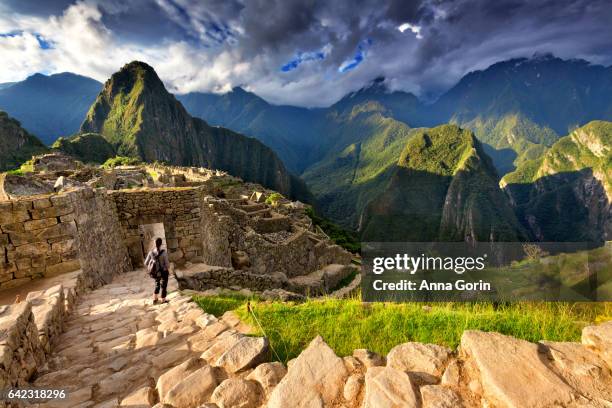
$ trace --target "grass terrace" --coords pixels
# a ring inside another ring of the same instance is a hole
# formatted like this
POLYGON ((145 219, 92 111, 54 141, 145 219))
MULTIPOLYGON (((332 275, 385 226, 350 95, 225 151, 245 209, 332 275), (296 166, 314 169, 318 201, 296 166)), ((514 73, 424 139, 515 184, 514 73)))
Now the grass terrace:
POLYGON ((551 303, 521 302, 499 305, 488 303, 363 303, 357 298, 345 300, 331 299, 312 299, 302 303, 267 301, 230 294, 209 297, 197 296, 193 299, 207 312, 219 316, 228 311, 232 311, 254 328, 257 335, 267 335, 280 360, 285 363, 298 355, 317 334, 321 335, 339 356, 351 355, 354 349, 366 348, 385 355, 395 345, 411 341, 439 344, 454 348, 458 345, 464 330, 474 329, 498 332, 533 342, 541 340, 562 341, 579 341, 583 326, 612 319, 612 303, 551 303), (249 301, 258 321, 246 309, 249 301))

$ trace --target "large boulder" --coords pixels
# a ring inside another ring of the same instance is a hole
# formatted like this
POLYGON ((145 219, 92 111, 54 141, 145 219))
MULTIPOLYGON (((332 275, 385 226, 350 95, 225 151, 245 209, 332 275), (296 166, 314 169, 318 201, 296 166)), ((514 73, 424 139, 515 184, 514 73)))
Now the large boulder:
POLYGON ((341 397, 346 379, 349 373, 343 362, 325 342, 321 337, 317 336, 310 344, 293 362, 289 368, 287 374, 272 392, 268 404, 268 408, 302 407, 315 407, 327 405, 331 405, 334 400, 341 397))
POLYGON ((196 408, 209 400, 218 384, 215 371, 213 367, 207 365, 193 372, 169 390, 162 401, 176 408, 196 408))
POLYGON ((263 337, 244 337, 230 348, 216 361, 215 366, 222 367, 228 372, 235 373, 246 369, 255 367, 258 364, 265 361, 268 357, 269 351, 269 344, 267 338, 263 337))
POLYGON ((585 327, 582 332, 582 343, 600 355, 607 363, 610 369, 612 369, 612 321, 607 322, 599 325, 585 327))
POLYGON ((155 391, 152 387, 145 386, 134 391, 121 400, 121 407, 138 408, 146 408, 150 407, 156 403, 156 396, 155 391))
POLYGON ((417 408, 417 397, 414 390, 413 385, 408 375, 403 371, 389 367, 372 367, 366 372, 365 381, 365 392, 363 408, 417 408))
POLYGON ((583 345, 579 343, 569 342, 553 342, 543 341, 541 343, 547 351, 555 370, 566 382, 583 395, 595 400, 599 400, 612 401, 612 374, 606 363, 600 356, 583 345))
POLYGON ((460 350, 466 365, 474 370, 471 374, 479 379, 484 397, 492 406, 503 408, 532 408, 558 406, 565 406, 574 399, 573 390, 555 374, 545 362, 547 356, 540 354, 536 344, 497 333, 490 333, 470 330, 464 332, 461 341, 460 350))
POLYGON ((287 373, 287 370, 283 364, 279 362, 272 362, 268 363, 264 363, 257 366, 246 378, 249 380, 257 382, 262 388, 265 394, 268 395, 278 384, 287 373))
POLYGON ((413 372, 428 377, 439 377, 442 373, 451 355, 451 350, 445 347, 433 344, 426 344, 413 342, 409 342, 397 346, 391 349, 387 356, 387 366, 406 372, 413 372))
POLYGON ((170 390, 176 385, 195 371, 202 367, 206 363, 201 359, 191 358, 167 371, 158 378, 156 386, 159 398, 162 402, 170 390))
POLYGON ((261 399, 261 392, 257 384, 251 381, 237 378, 231 378, 223 381, 214 391, 211 400, 214 403, 220 408, 257 408, 261 399))
POLYGON ((422 400, 422 408, 462 408, 463 406, 460 398, 456 392, 450 388, 440 385, 427 385, 420 387, 420 391, 422 400))

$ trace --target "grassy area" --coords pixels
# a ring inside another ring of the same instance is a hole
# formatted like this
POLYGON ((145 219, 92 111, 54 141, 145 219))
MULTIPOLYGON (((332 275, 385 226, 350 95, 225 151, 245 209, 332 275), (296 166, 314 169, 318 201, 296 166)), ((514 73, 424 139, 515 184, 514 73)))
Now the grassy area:
POLYGON ((196 301, 205 311, 219 315, 231 309, 245 321, 258 330, 257 334, 268 336, 281 361, 285 362, 297 356, 317 334, 321 335, 339 356, 350 355, 355 348, 366 348, 384 354, 396 345, 410 341, 441 344, 453 348, 457 346, 464 330, 473 329, 495 331, 531 341, 545 340, 560 341, 579 341, 582 328, 586 325, 612 318, 612 303, 584 304, 554 303, 533 303, 523 302, 498 306, 488 303, 429 303, 430 311, 424 310, 425 303, 363 303, 359 300, 313 299, 303 303, 273 302, 250 299, 251 305, 262 328, 247 311, 246 297, 222 295, 217 297, 196 297, 196 301))

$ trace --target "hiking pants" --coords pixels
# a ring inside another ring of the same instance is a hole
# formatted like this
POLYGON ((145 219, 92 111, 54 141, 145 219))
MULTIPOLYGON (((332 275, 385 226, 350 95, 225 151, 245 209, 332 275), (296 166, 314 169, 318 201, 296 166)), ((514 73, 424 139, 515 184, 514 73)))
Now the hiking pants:
POLYGON ((167 293, 167 288, 169 276, 169 272, 167 271, 162 271, 160 277, 156 279, 155 280, 155 289, 154 294, 159 294, 161 288, 161 297, 162 299, 166 297, 167 293))

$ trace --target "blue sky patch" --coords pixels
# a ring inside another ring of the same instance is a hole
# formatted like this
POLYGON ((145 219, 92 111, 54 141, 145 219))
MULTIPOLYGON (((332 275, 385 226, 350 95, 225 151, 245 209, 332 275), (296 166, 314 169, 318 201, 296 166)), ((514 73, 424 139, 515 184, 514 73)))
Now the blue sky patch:
POLYGON ((338 69, 338 72, 343 73, 349 72, 357 67, 364 61, 367 49, 369 48, 372 43, 372 39, 367 39, 360 42, 353 58, 342 63, 338 69))
POLYGON ((37 34, 36 33, 36 38, 38 41, 40 48, 44 50, 53 48, 51 43, 45 40, 41 35, 37 34))
POLYGON ((307 52, 305 53, 301 52, 296 55, 294 59, 291 60, 282 66, 280 70, 283 72, 288 72, 298 68, 299 65, 304 62, 315 61, 319 61, 325 59, 325 53, 322 51, 318 51, 316 52, 307 52))

